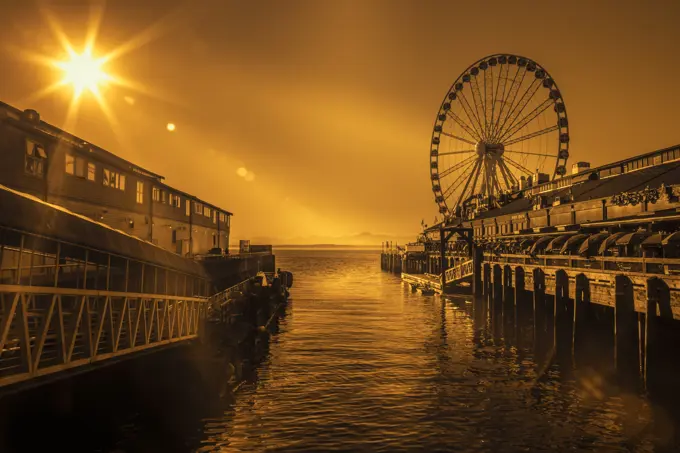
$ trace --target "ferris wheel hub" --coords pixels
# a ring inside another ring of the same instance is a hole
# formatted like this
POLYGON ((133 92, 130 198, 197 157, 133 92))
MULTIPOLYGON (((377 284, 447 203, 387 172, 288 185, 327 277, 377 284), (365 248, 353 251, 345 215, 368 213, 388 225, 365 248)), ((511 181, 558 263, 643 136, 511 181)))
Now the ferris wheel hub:
POLYGON ((504 150, 503 144, 489 144, 482 141, 478 141, 476 145, 476 151, 477 155, 481 157, 486 156, 495 157, 499 157, 503 154, 504 150))

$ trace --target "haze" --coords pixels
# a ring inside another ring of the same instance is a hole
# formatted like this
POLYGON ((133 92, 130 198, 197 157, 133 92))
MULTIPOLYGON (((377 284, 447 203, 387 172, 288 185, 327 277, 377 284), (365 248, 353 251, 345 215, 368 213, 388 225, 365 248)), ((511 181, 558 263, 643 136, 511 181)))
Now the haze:
MULTIPOLYGON (((383 238, 402 241, 417 234, 422 219, 431 224, 437 214, 429 180, 429 144, 435 114, 449 86, 469 64, 486 55, 503 51, 530 57, 548 69, 558 83, 567 105, 571 132, 570 163, 585 159, 596 165, 677 144, 680 55, 680 1, 598 2, 314 1, 224 1, 116 0, 107 3, 99 28, 96 49, 102 55, 128 42, 131 50, 110 63, 112 71, 135 83, 135 88, 109 87, 101 92, 115 118, 111 122, 93 98, 84 97, 76 120, 67 130, 165 177, 168 183, 234 212, 232 239, 250 238, 276 243, 320 243, 379 244, 383 238)), ((75 47, 82 47, 91 19, 90 2, 62 1, 36 3, 24 0, 0 0, 0 47, 0 99, 17 107, 38 109, 45 121, 64 127, 71 94, 66 89, 41 98, 35 94, 54 81, 55 74, 25 57, 22 49, 54 56, 63 51, 45 17, 54 17, 75 47)))

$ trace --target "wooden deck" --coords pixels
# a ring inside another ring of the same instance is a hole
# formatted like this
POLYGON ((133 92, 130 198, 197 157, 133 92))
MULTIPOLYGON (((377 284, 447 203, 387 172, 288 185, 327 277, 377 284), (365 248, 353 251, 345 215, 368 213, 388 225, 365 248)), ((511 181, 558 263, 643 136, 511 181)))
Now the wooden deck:
POLYGON ((442 292, 441 287, 440 276, 431 274, 416 274, 402 273, 401 276, 402 280, 410 285, 413 289, 419 290, 422 288, 432 288, 435 292, 440 293, 442 292))

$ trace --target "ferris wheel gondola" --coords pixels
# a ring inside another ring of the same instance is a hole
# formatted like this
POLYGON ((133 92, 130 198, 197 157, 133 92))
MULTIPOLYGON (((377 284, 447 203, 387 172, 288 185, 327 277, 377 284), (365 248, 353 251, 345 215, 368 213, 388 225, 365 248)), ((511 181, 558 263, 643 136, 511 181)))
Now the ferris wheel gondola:
POLYGON ((430 165, 433 190, 440 212, 448 217, 466 216, 470 210, 488 209, 502 204, 504 197, 526 186, 565 175, 568 156, 569 136, 566 108, 560 90, 546 69, 530 59, 510 54, 496 54, 481 59, 470 66, 458 77, 447 93, 436 116, 430 151, 430 165))

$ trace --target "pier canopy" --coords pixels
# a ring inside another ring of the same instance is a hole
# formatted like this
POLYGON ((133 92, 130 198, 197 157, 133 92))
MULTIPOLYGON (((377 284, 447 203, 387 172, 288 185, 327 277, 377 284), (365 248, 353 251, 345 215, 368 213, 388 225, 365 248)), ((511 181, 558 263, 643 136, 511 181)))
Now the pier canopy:
POLYGON ((587 234, 576 234, 569 237, 564 243, 561 248, 559 252, 561 254, 573 254, 577 253, 581 245, 588 239, 589 235, 587 234))

